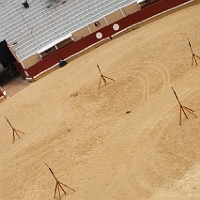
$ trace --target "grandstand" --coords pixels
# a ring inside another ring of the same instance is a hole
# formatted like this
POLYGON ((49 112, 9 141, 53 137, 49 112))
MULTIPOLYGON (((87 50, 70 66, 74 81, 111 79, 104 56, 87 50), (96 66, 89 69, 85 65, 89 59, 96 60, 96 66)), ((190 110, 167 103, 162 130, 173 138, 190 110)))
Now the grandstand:
POLYGON ((25 79, 34 81, 46 73, 57 67, 60 59, 64 59, 68 62, 87 50, 94 48, 112 39, 128 29, 132 30, 140 23, 145 21, 166 11, 183 4, 195 1, 183 0, 179 0, 175 1, 171 0, 113 0, 81 0, 69 0, 65 1, 61 0, 30 0, 24 2, 20 0, 2 0, 0 3, 0 10, 1 14, 0 21, 1 26, 0 33, 0 51, 3 56, 0 56, 0 61, 5 68, 9 68, 13 76, 20 76, 25 79))
POLYGON ((18 56, 21 61, 28 57, 34 54, 43 47, 60 38, 67 35, 72 33, 101 18, 129 4, 135 2, 132 0, 106 0, 102 1, 96 0, 82 0, 84 1, 76 0, 69 0, 65 3, 57 6, 53 5, 53 1, 47 0, 28 0, 29 8, 25 9, 22 4, 21 0, 5 0, 0 2, 1 21, 0 40, 6 39, 18 56))

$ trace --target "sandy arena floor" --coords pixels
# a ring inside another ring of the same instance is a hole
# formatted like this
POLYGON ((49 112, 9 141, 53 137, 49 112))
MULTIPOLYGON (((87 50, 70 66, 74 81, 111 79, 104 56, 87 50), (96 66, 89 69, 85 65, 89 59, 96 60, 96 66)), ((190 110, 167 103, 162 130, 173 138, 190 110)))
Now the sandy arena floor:
POLYGON ((46 76, 0 104, 0 200, 53 200, 55 181, 53 177, 45 164, 47 162, 59 180, 77 191, 75 192, 66 189, 67 195, 62 194, 62 200, 187 200, 200 200, 200 77, 200 66, 191 65, 191 54, 187 39, 189 38, 196 54, 200 56, 200 4, 197 5, 181 10, 113 40, 84 55, 46 76), (176 90, 182 104, 194 110, 198 118, 188 113, 189 119, 182 118, 182 126, 179 126, 179 107, 171 87, 176 90), (16 128, 26 133, 12 145, 12 131, 4 117, 5 115, 16 128), (97 64, 101 67, 103 74, 117 81, 108 80, 109 84, 98 89, 99 75, 97 64), (78 95, 74 95, 77 91, 78 95))

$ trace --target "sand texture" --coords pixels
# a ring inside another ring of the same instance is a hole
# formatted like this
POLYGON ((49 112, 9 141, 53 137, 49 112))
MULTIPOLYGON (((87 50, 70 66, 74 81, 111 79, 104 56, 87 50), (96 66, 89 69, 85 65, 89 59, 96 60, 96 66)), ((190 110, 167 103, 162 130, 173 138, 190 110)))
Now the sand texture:
POLYGON ((61 192, 62 200, 196 200, 200 199, 200 79, 200 60, 198 60, 199 66, 191 65, 192 57, 187 38, 189 38, 195 53, 200 56, 200 4, 180 10, 137 29, 111 41, 80 57, 61 68, 42 78, 0 104, 0 200, 54 200, 55 180, 45 164, 49 165, 59 180, 77 191, 74 192, 66 188, 67 195, 61 192), (173 86, 182 104, 194 110, 198 118, 188 113, 188 120, 182 115, 182 125, 179 127, 179 106, 173 92, 173 86), (26 135, 20 134, 21 138, 12 143, 12 131, 4 117, 8 118, 14 127, 24 132, 26 135), (108 80, 108 84, 98 88, 100 76, 98 71, 97 64, 101 67, 102 73, 116 81, 108 80))

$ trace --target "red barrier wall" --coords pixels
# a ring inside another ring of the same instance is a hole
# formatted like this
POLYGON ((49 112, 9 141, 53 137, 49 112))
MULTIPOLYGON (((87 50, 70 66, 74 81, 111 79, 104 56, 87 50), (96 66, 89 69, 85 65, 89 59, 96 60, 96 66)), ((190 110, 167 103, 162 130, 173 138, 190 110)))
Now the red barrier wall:
POLYGON ((68 45, 46 57, 41 61, 32 66, 27 70, 31 75, 31 76, 35 76, 54 65, 58 63, 60 59, 64 59, 69 57, 70 56, 83 50, 89 46, 101 41, 95 37, 97 32, 101 32, 103 36, 100 40, 105 39, 105 38, 110 37, 116 33, 132 25, 142 21, 162 12, 187 2, 190 0, 161 0, 159 1, 154 3, 126 17, 95 32, 75 42, 68 45), (113 28, 113 24, 115 24, 116 22, 119 26, 119 30, 115 31, 113 28))
POLYGON ((4 97, 4 96, 3 92, 0 87, 0 98, 3 97, 4 97))
MULTIPOLYGON (((138 23, 147 19, 162 12, 177 6, 187 2, 190 0, 161 0, 159 1, 154 3, 136 12, 131 14, 126 17, 121 19, 114 23, 110 25, 105 27, 108 34, 108 36, 114 35, 115 34, 120 31, 121 31, 130 26, 134 24, 138 23), (118 24, 119 26, 119 30, 115 31, 113 28, 113 24, 118 24)), ((104 28, 98 31, 103 32, 104 32, 104 28)))
MULTIPOLYGON (((96 37, 96 33, 93 33, 78 41, 68 45, 46 57, 41 61, 32 66, 28 69, 28 73, 29 71, 33 77, 34 76, 49 68, 54 65, 58 63, 60 59, 64 59, 76 53, 81 51, 91 45, 99 41, 96 37)), ((106 36, 102 37, 105 38, 106 36)))
POLYGON ((18 72, 20 73, 21 77, 25 79, 26 77, 25 71, 21 64, 18 62, 14 62, 14 64, 18 72))

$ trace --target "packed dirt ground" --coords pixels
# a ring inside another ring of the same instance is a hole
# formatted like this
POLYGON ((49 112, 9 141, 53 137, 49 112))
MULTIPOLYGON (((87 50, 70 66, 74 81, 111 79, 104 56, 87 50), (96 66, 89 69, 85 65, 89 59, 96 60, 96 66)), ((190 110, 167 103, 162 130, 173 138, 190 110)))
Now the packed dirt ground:
MULTIPOLYGON (((200 200, 200 78, 200 67, 195 65, 191 66, 192 56, 187 40, 189 38, 195 53, 200 56, 200 4, 198 4, 178 11, 148 24, 111 41, 80 57, 61 68, 49 74, 36 82, 31 84, 23 90, 0 104, 0 200, 53 200, 54 191, 56 182, 45 163, 49 165, 59 180, 76 191, 65 188, 67 196, 61 190, 62 200, 147 200, 200 200), (179 105, 172 90, 173 86, 182 104, 194 110, 197 118, 187 112, 188 120, 182 115, 182 126, 179 125, 179 105), (4 115, 8 118, 14 127, 26 133, 20 134, 21 138, 12 143, 12 130, 6 121, 4 115), (116 81, 108 80, 108 84, 98 87, 100 77, 96 64, 101 67, 102 73, 116 81)), ((196 61, 200 64, 200 59, 196 61)))

